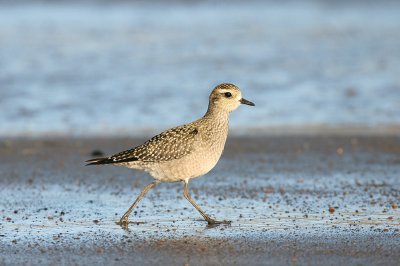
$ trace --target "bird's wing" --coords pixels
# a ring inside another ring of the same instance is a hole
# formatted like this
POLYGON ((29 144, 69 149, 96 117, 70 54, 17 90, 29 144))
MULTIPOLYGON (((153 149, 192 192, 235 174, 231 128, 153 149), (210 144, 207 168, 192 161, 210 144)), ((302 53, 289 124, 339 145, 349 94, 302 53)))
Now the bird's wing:
POLYGON ((199 139, 197 127, 192 124, 186 124, 188 125, 179 126, 163 132, 149 140, 143 144, 130 150, 124 151, 109 157, 111 163, 118 163, 134 161, 151 162, 158 162, 174 160, 181 158, 189 154, 193 151, 195 146, 194 143, 199 139))

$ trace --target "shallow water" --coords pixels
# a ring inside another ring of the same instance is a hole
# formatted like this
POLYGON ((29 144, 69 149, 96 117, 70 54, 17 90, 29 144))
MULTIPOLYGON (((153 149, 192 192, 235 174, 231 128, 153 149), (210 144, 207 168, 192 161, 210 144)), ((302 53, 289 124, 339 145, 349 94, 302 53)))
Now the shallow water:
POLYGON ((221 82, 234 82, 242 88, 244 96, 258 105, 254 108, 242 108, 234 113, 231 122, 233 132, 250 132, 247 128, 320 125, 341 126, 359 125, 377 127, 398 125, 400 121, 400 80, 398 75, 400 52, 400 21, 398 17, 399 6, 395 1, 380 5, 319 3, 315 2, 280 4, 256 2, 246 5, 236 3, 228 6, 223 4, 164 4, 122 3, 110 6, 105 4, 79 5, 69 4, 8 5, 2 1, 0 11, 0 136, 57 134, 66 135, 142 135, 149 131, 153 132, 198 118, 205 112, 208 94, 213 86, 221 82))

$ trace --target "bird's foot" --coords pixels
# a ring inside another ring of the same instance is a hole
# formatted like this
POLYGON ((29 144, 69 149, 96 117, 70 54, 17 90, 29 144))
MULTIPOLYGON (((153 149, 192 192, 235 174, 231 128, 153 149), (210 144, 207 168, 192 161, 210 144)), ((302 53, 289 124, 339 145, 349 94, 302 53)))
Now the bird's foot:
POLYGON ((130 221, 129 222, 128 217, 123 217, 117 222, 116 223, 116 224, 121 226, 122 228, 127 229, 128 229, 128 226, 130 223, 139 225, 140 224, 144 224, 144 222, 138 222, 140 221, 134 222, 130 221))
POLYGON ((122 228, 127 229, 129 224, 129 221, 127 216, 123 216, 117 223, 116 221, 116 224, 121 226, 122 228))
POLYGON ((221 221, 212 219, 208 219, 210 220, 207 220, 209 228, 210 227, 211 227, 222 224, 230 225, 231 223, 231 221, 227 220, 223 220, 221 221))

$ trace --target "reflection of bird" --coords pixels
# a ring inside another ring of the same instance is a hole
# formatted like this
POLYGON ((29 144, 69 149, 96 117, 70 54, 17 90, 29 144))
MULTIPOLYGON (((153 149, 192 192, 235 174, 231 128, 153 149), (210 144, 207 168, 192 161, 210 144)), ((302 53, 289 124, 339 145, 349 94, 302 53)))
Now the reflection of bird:
POLYGON ((143 144, 135 148, 122 152, 106 158, 98 158, 87 161, 89 165, 112 164, 145 171, 149 173, 155 180, 144 188, 141 193, 132 205, 122 217, 118 224, 124 227, 128 227, 128 217, 142 197, 153 187, 162 182, 171 182, 184 181, 184 196, 200 213, 209 224, 230 223, 229 221, 218 221, 211 218, 197 205, 188 192, 188 183, 190 179, 204 175, 212 169, 218 161, 223 151, 228 132, 228 117, 230 112, 234 110, 241 104, 255 105, 242 97, 240 89, 234 84, 221 84, 214 88, 209 98, 209 105, 206 114, 200 119, 190 123, 167 130, 149 140, 143 144))

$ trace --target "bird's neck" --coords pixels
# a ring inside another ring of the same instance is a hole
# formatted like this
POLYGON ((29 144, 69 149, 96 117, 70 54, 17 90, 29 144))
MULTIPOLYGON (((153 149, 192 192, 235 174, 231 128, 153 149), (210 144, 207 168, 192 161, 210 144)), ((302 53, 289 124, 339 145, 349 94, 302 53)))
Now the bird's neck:
POLYGON ((209 106, 205 115, 203 116, 206 118, 211 118, 215 120, 223 120, 228 121, 229 117, 229 112, 221 108, 213 107, 214 106, 209 106))
POLYGON ((211 119, 216 122, 222 124, 226 124, 227 126, 229 119, 229 112, 221 108, 213 107, 214 106, 209 106, 209 107, 205 115, 204 114, 204 119, 211 119))

